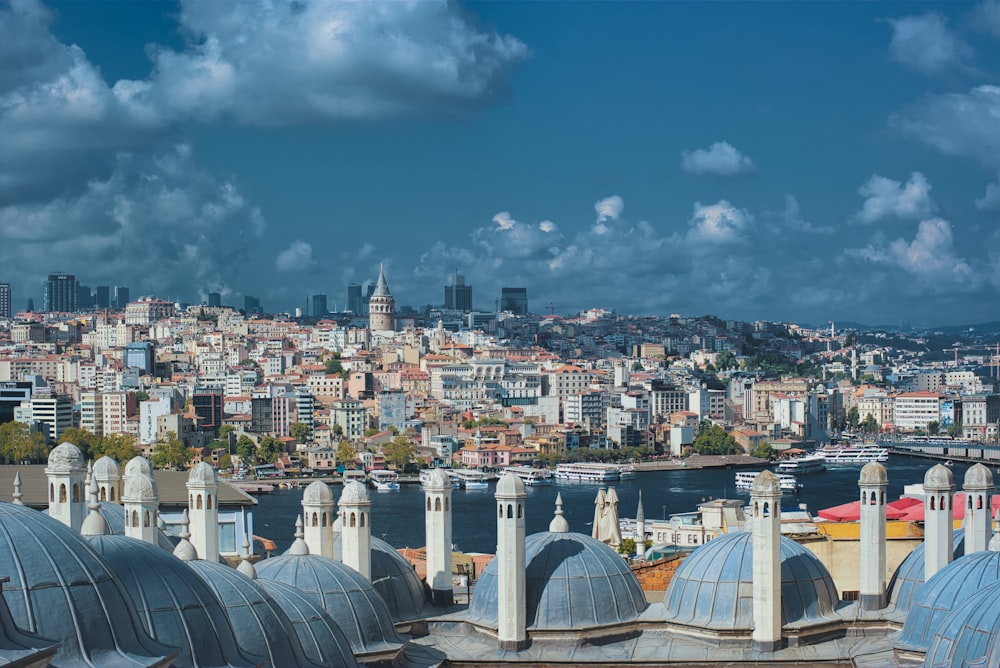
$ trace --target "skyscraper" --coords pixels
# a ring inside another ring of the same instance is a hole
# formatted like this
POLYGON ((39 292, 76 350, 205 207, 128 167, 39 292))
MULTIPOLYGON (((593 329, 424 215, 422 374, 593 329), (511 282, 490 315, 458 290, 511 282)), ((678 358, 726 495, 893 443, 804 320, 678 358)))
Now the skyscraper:
POLYGON ((326 294, 316 294, 312 296, 311 307, 311 314, 315 317, 323 317, 328 313, 327 298, 326 294))
POLYGON ((93 308, 95 304, 94 294, 90 286, 82 285, 77 281, 77 301, 76 308, 79 310, 88 310, 93 308))
POLYGON ((43 290, 43 311, 50 312, 75 312, 77 308, 77 283, 74 275, 59 273, 49 274, 43 290))
POLYGON ((526 288, 503 287, 501 291, 500 308, 501 311, 508 311, 516 315, 528 315, 528 301, 526 288))
POLYGON ((10 283, 0 283, 0 317, 5 318, 11 317, 12 305, 12 293, 10 283))
POLYGON ((209 292, 208 295, 208 307, 221 307, 221 294, 217 292, 209 292))
POLYGON ((258 314, 262 313, 262 310, 259 298, 253 296, 245 295, 244 298, 244 311, 248 314, 258 314))
POLYGON ((356 315, 361 315, 363 308, 362 285, 355 283, 349 283, 347 289, 347 309, 356 315))
POLYGON ((115 310, 124 310, 130 300, 130 292, 128 287, 122 286, 116 286, 114 294, 115 294, 114 305, 115 310))
POLYGON ((99 286, 96 287, 95 298, 95 306, 99 309, 105 309, 110 308, 111 304, 110 297, 110 286, 99 286))
POLYGON ((444 305, 446 309, 468 311, 472 311, 472 286, 465 284, 465 279, 463 275, 455 273, 452 278, 452 284, 444 286, 445 296, 444 305))

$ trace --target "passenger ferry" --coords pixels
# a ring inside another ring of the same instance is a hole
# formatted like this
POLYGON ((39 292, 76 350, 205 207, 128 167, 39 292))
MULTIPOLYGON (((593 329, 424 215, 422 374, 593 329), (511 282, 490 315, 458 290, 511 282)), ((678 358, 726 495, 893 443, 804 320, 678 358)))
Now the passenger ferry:
POLYGON ((373 470, 368 474, 368 479, 371 485, 378 491, 398 491, 400 486, 397 472, 388 470, 373 470))
POLYGON ((366 481, 367 475, 363 469, 345 469, 342 475, 342 482, 345 484, 351 481, 361 482, 363 485, 366 481))
POLYGON ((459 483, 460 488, 467 490, 479 490, 488 488, 488 476, 483 472, 470 469, 453 469, 449 475, 459 483))
MULTIPOLYGON (((781 490, 784 493, 796 494, 802 490, 802 486, 793 475, 782 473, 777 474, 781 490)), ((737 472, 735 475, 735 485, 737 489, 748 490, 752 488, 753 482, 759 472, 737 472)))
POLYGON ((778 473, 797 475, 815 473, 825 471, 827 467, 826 457, 821 454, 813 454, 793 458, 783 461, 778 465, 778 473))
POLYGON ((510 466, 503 469, 504 473, 511 473, 517 476, 523 481, 526 486, 552 485, 553 473, 547 469, 542 469, 524 466, 510 466))
POLYGON ((824 457, 828 466, 850 466, 864 464, 871 462, 886 462, 889 457, 888 448, 877 445, 849 445, 847 446, 829 446, 818 449, 816 453, 824 457))
POLYGON ((564 463, 557 466, 555 477, 560 480, 572 480, 596 483, 612 482, 618 480, 620 476, 617 465, 594 463, 564 463))

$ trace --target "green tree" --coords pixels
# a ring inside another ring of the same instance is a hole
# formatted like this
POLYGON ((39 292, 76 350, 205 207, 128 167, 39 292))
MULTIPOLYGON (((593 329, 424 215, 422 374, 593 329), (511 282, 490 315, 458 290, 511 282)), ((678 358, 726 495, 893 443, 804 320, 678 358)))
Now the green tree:
POLYGON ((305 443, 308 441, 311 431, 310 427, 306 424, 301 422, 295 422, 290 425, 290 435, 295 439, 297 443, 305 443))
POLYGON ((718 425, 703 423, 702 427, 693 444, 694 451, 701 455, 725 455, 742 453, 742 449, 736 441, 734 437, 718 425))
POLYGON ((962 438, 964 431, 962 422, 954 422, 948 426, 946 431, 948 435, 954 438, 962 438))
POLYGON ((639 372, 643 370, 643 366, 641 361, 635 360, 631 366, 631 371, 635 372, 639 372))
POLYGON ((762 441, 750 451, 750 455, 756 457, 764 459, 770 459, 774 454, 774 450, 770 443, 762 441))
POLYGON ((230 424, 223 424, 219 429, 219 439, 226 442, 228 444, 230 441, 230 437, 235 431, 235 427, 230 424))
POLYGON ((64 430, 60 438, 62 442, 70 442, 77 446, 81 451, 85 459, 92 459, 94 450, 98 443, 98 437, 88 430, 80 428, 70 428, 64 430))
POLYGON ((171 469, 180 469, 190 460, 192 453, 190 449, 177 437, 175 432, 168 431, 164 439, 157 442, 154 446, 151 460, 154 466, 171 469))
POLYGON ((258 443, 258 454, 261 461, 268 464, 273 464, 279 457, 281 450, 281 443, 276 437, 270 436, 263 436, 258 443))
POLYGON ((31 430, 29 426, 23 423, 11 421, 0 425, 0 457, 6 464, 37 463, 44 461, 48 453, 48 449, 45 444, 43 435, 39 432, 31 430))
POLYGON ((357 454, 355 449, 350 442, 344 440, 339 443, 337 450, 336 457, 338 464, 346 466, 353 463, 357 454))
POLYGON ((397 470, 402 470, 416 452, 415 446, 404 436, 398 436, 382 447, 383 453, 391 467, 397 470))
POLYGON ((325 365, 327 374, 336 374, 344 377, 347 373, 341 363, 339 353, 334 353, 332 357, 326 360, 325 365))
POLYGON ((927 430, 929 434, 933 436, 938 434, 940 429, 940 423, 937 421, 930 421, 927 425, 927 430))
POLYGON ((726 370, 735 368, 739 365, 735 355, 731 351, 725 350, 719 353, 716 357, 716 367, 721 370, 726 370))
POLYGON ((237 439, 236 446, 236 451, 241 463, 248 466, 254 466, 257 462, 257 447, 253 440, 244 433, 237 439))
POLYGON ((149 395, 145 390, 140 390, 136 392, 136 398, 137 402, 141 402, 149 400, 149 395))
POLYGON ((99 439, 91 454, 94 459, 104 456, 110 457, 121 463, 126 463, 131 459, 139 455, 139 451, 136 445, 136 438, 130 434, 109 434, 99 439))
POLYGON ((847 417, 847 424, 853 429, 857 429, 860 423, 860 414, 857 406, 853 406, 848 410, 847 417))
POLYGON ((867 413, 864 419, 860 424, 861 429, 867 432, 874 433, 879 431, 879 426, 877 421, 873 414, 867 413))
POLYGON ((632 538, 623 538, 618 548, 618 553, 624 555, 630 556, 635 555, 636 549, 636 541, 632 538))
POLYGON ((220 457, 218 464, 219 469, 231 469, 233 464, 231 455, 225 454, 220 457))
POLYGON ((338 438, 342 437, 344 433, 343 427, 338 423, 334 423, 331 429, 334 436, 338 438))

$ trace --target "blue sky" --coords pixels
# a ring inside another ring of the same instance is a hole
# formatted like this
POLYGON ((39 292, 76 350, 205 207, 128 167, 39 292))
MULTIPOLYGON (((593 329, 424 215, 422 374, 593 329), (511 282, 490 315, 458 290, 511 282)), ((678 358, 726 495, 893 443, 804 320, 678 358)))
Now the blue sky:
POLYGON ((252 293, 271 309, 292 309, 317 291, 342 305, 348 282, 373 281, 382 262, 398 304, 441 303, 444 283, 457 268, 473 286, 476 306, 490 310, 501 286, 526 286, 535 311, 550 303, 562 314, 594 306, 644 314, 712 314, 741 319, 937 324, 992 320, 1000 303, 1000 0, 983 3, 306 3, 10 3, 0 6, 0 280, 13 283, 17 308, 40 293, 45 273, 71 271, 86 285, 129 284, 132 292, 194 302, 220 290, 233 304, 252 293))

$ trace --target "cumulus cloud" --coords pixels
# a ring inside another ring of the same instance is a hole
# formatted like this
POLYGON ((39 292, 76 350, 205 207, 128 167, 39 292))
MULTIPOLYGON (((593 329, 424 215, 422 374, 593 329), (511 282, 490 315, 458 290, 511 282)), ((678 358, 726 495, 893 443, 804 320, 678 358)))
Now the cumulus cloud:
POLYGON ((508 230, 514 227, 518 223, 511 216, 509 212, 503 211, 494 215, 492 219, 499 227, 498 230, 508 230))
POLYGON ((275 263, 275 269, 280 272, 311 272, 317 270, 318 262, 314 256, 312 247, 309 243, 298 240, 291 243, 289 247, 278 254, 275 263))
POLYGON ((984 196, 975 201, 976 207, 980 210, 1000 210, 1000 176, 998 176, 998 183, 988 183, 986 189, 984 196))
POLYGON ((1000 169, 1000 87, 985 85, 971 89, 968 93, 955 93, 940 95, 929 95, 890 118, 890 126, 908 138, 928 144, 947 154, 972 158, 993 169, 1000 169))
POLYGON ((858 222, 870 224, 887 217, 918 219, 929 216, 936 208, 930 195, 931 185, 921 172, 913 172, 906 184, 875 174, 858 189, 859 194, 866 198, 861 210, 856 213, 854 219, 858 222))
POLYGON ((609 220, 613 221, 618 219, 624 208, 624 201, 619 195, 613 195, 612 196, 599 200, 594 204, 594 208, 597 215, 597 222, 601 223, 609 220))
POLYGON ((693 250, 703 250, 722 245, 740 244, 746 241, 748 232, 753 222, 753 216, 745 209, 736 208, 724 199, 712 205, 703 205, 699 202, 695 204, 693 214, 689 222, 690 227, 686 236, 687 245, 693 250))
POLYGON ((749 174, 756 171, 756 167, 753 161, 730 144, 724 141, 714 142, 709 148, 682 152, 681 167, 684 171, 692 174, 722 177, 731 177, 749 174))
POLYGON ((554 232, 558 229, 555 223, 549 220, 545 220, 539 223, 539 229, 544 232, 549 233, 554 232))
POLYGON ((892 39, 889 48, 890 56, 897 62, 927 74, 937 74, 951 67, 964 65, 971 57, 973 49, 948 27, 946 18, 934 11, 918 16, 908 16, 898 19, 888 19, 893 31, 892 39))
POLYGON ((799 203, 796 197, 790 194, 785 194, 785 209, 779 213, 778 217, 781 222, 781 229, 818 234, 834 234, 834 229, 829 226, 821 226, 815 225, 803 217, 799 203))

